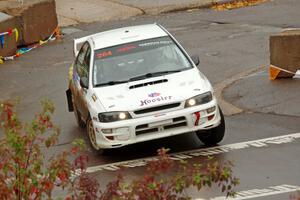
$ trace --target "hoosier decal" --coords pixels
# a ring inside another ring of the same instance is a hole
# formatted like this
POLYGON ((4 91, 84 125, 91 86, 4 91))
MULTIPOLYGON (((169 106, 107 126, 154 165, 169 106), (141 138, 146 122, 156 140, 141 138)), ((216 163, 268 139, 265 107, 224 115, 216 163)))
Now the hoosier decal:
POLYGON ((141 102, 140 106, 143 106, 148 105, 152 103, 163 101, 171 100, 172 98, 172 96, 161 96, 161 94, 159 93, 152 93, 147 96, 149 97, 151 97, 144 100, 139 101, 141 102))

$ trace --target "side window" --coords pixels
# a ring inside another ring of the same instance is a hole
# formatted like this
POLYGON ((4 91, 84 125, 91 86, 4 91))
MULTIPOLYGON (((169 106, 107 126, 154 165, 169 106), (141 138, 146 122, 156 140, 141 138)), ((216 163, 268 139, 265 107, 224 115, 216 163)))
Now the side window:
POLYGON ((89 72, 90 61, 91 57, 91 49, 89 45, 88 45, 86 53, 84 62, 86 67, 87 67, 87 72, 89 72))
POLYGON ((88 78, 89 76, 90 67, 91 53, 91 49, 89 44, 86 51, 86 54, 84 58, 84 66, 86 74, 84 76, 88 78))
POLYGON ((88 43, 86 41, 80 50, 75 63, 77 74, 78 72, 79 77, 87 77, 88 79, 89 73, 89 67, 90 59, 91 49, 88 43))

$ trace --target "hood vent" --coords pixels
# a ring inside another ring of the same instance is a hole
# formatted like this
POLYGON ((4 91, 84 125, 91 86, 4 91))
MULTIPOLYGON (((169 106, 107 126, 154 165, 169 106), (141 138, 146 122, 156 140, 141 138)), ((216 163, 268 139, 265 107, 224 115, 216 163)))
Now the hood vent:
POLYGON ((133 89, 143 87, 150 85, 154 85, 167 82, 169 81, 166 79, 161 79, 163 80, 158 80, 144 83, 133 85, 129 87, 129 89, 133 89))

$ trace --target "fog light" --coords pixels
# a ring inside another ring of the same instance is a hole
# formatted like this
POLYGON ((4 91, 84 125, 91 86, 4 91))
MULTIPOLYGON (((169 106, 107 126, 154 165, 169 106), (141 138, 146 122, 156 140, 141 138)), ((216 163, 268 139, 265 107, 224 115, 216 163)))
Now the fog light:
POLYGON ((117 140, 124 141, 129 140, 130 136, 129 134, 120 134, 122 135, 117 135, 116 138, 117 140))
POLYGON ((214 112, 216 109, 215 105, 214 107, 209 108, 206 110, 208 114, 214 112))
POLYGON ((116 129, 115 130, 115 134, 117 134, 115 137, 116 139, 121 141, 125 141, 130 139, 130 131, 129 127, 121 127, 116 129))
POLYGON ((112 129, 102 129, 102 133, 107 134, 111 134, 112 133, 112 129))

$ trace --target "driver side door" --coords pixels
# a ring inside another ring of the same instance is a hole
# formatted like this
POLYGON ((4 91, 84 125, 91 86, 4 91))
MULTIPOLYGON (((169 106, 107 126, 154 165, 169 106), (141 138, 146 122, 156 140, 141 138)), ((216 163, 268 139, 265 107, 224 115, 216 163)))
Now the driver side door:
POLYGON ((84 119, 87 119, 88 115, 88 109, 86 99, 87 92, 89 85, 89 70, 91 51, 90 45, 87 41, 86 43, 84 43, 78 54, 77 58, 75 62, 75 73, 76 73, 78 77, 76 85, 75 103, 77 108, 81 115, 84 119))

